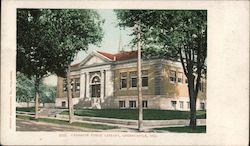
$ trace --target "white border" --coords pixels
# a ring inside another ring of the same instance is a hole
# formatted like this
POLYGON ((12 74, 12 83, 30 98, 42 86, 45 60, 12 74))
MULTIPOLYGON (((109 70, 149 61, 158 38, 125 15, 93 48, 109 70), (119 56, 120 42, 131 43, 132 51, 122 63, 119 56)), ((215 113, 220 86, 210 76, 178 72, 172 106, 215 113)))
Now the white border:
POLYGON ((67 0, 63 1, 38 1, 24 1, 2 0, 2 6, 1 61, 1 144, 13 145, 15 144, 22 145, 34 144, 41 145, 47 144, 66 145, 247 145, 248 142, 249 128, 248 122, 249 118, 249 54, 249 1, 71 1, 67 0), (81 8, 104 9, 111 9, 115 8, 124 9, 208 9, 208 84, 207 95, 208 99, 207 103, 207 134, 201 134, 153 133, 145 133, 147 137, 142 137, 144 134, 123 133, 86 133, 90 136, 76 136, 76 134, 87 134, 76 132, 15 132, 15 81, 16 29, 16 8, 81 8), (107 134, 115 134, 120 137, 113 137, 107 134), (128 134, 132 134, 132 137, 127 137, 128 134))

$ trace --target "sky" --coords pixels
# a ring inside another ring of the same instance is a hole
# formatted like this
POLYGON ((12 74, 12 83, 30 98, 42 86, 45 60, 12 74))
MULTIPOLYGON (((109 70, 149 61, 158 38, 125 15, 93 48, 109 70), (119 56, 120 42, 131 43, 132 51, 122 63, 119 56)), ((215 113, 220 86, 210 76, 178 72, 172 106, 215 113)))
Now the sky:
MULTIPOLYGON (((132 33, 131 29, 123 29, 123 27, 120 31, 119 27, 116 27, 118 21, 115 14, 113 10, 109 9, 100 9, 96 11, 100 14, 101 18, 105 20, 103 27, 104 35, 103 39, 99 47, 91 45, 88 50, 87 52, 83 51, 80 51, 75 58, 75 60, 71 63, 74 64, 81 62, 85 57, 86 57, 88 53, 93 52, 91 51, 96 50, 103 51, 109 53, 118 53, 119 43, 120 37, 121 39, 123 48, 125 49, 123 50, 128 50, 132 49, 128 47, 128 45, 132 38, 132 37, 128 35, 132 33)), ((56 78, 55 74, 44 79, 44 81, 46 84, 56 86, 57 82, 57 76, 56 78)))
POLYGON ((127 47, 127 46, 131 40, 131 36, 128 35, 132 32, 131 29, 121 29, 121 31, 119 27, 117 27, 118 22, 115 14, 113 10, 109 9, 100 9, 96 11, 100 14, 101 18, 105 20, 103 27, 104 35, 103 39, 101 43, 100 47, 94 46, 93 45, 89 47, 88 52, 83 51, 79 52, 74 61, 73 64, 77 63, 83 60, 84 57, 86 57, 86 55, 94 50, 105 51, 103 52, 113 53, 117 53, 118 51, 119 45, 119 41, 121 37, 122 45, 124 48, 124 50, 128 50, 131 48, 127 47))

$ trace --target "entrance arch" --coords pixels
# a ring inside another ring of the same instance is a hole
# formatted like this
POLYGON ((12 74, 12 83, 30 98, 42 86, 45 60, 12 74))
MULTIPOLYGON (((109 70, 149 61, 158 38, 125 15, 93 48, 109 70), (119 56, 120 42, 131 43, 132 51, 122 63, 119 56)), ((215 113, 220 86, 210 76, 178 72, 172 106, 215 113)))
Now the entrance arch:
POLYGON ((101 86, 100 77, 98 76, 94 76, 91 81, 91 97, 94 97, 92 98, 96 97, 100 98, 100 94, 101 86))

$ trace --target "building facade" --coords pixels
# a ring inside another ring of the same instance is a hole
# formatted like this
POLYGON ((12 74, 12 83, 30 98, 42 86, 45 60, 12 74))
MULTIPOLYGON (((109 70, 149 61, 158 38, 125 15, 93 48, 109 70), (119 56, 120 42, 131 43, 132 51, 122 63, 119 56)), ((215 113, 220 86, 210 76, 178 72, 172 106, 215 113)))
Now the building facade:
MULTIPOLYGON (((134 109, 138 107, 137 76, 137 51, 129 51, 131 52, 122 51, 116 54, 111 54, 98 51, 94 51, 78 64, 72 65, 71 70, 71 84, 73 103, 76 108, 95 108, 99 109, 106 108, 115 108, 126 109, 124 108, 134 109)), ((163 59, 155 59, 151 60, 142 60, 142 82, 143 108, 152 109, 183 110, 189 110, 189 106, 188 85, 180 62, 175 62, 163 59)), ((64 78, 58 78, 57 92, 56 107, 67 107, 68 105, 66 90, 66 83, 64 78)), ((202 80, 199 94, 197 100, 197 110, 202 110, 206 109, 206 84, 205 80, 202 80)))

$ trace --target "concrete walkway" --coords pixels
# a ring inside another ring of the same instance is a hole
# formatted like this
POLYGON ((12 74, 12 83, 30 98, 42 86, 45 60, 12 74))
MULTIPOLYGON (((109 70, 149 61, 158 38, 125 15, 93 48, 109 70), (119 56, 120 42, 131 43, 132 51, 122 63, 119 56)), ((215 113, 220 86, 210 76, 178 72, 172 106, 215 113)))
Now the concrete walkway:
MULTIPOLYGON (((75 121, 82 122, 86 122, 100 124, 113 125, 123 128, 128 128, 137 129, 138 121, 136 120, 119 119, 109 118, 95 117, 79 116, 74 116, 75 121)), ((150 129, 164 127, 171 127, 184 126, 188 126, 189 124, 189 120, 185 119, 181 119, 179 120, 143 120, 143 125, 145 128, 145 130, 150 129)), ((57 114, 56 117, 57 119, 68 120, 68 115, 63 115, 57 114)), ((206 119, 197 119, 197 125, 206 125, 206 119)))

